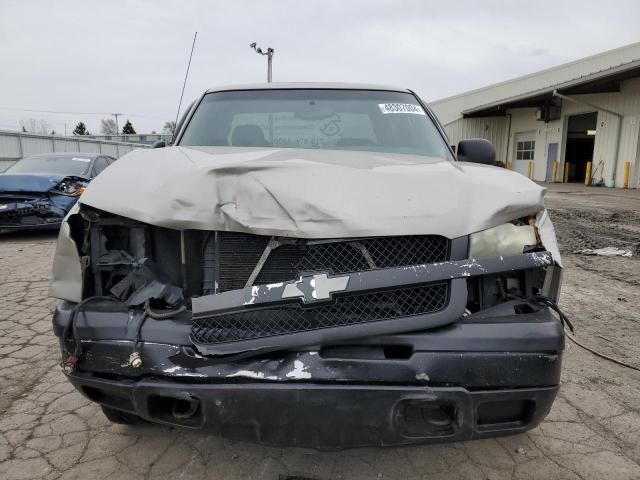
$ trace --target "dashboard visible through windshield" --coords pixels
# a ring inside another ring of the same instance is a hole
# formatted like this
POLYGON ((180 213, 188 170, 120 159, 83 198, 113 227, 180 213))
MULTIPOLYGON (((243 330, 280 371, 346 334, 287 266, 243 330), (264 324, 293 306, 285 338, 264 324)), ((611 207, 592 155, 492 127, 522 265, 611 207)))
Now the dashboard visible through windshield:
POLYGON ((432 120, 415 96, 410 93, 378 90, 351 90, 305 89, 275 90, 248 90, 216 92, 205 95, 194 113, 179 142, 180 146, 219 146, 355 150, 420 155, 445 159, 452 159, 447 145, 432 120))

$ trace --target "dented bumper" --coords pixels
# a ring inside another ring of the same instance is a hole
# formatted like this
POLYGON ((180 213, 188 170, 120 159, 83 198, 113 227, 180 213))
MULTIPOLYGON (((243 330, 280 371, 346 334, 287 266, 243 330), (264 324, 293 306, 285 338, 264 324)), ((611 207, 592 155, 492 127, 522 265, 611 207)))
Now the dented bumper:
MULTIPOLYGON (((125 310, 115 311, 112 304, 94 304, 77 317, 78 336, 83 339, 84 355, 68 379, 91 400, 160 423, 210 431, 235 439, 270 444, 329 449, 451 441, 522 432, 535 426, 545 417, 554 399, 559 381, 564 338, 560 324, 546 308, 525 314, 513 314, 509 304, 487 315, 465 317, 452 324, 426 332, 378 336, 293 351, 273 352, 267 356, 230 360, 201 356, 191 347, 189 317, 162 320, 146 319, 141 331, 142 366, 135 368, 128 364, 138 324, 125 310), (175 414, 177 402, 195 402, 196 408, 188 418, 175 414)), ((54 330, 59 337, 70 320, 73 303, 60 303, 54 316, 54 330)))
POLYGON ((30 198, 21 196, 17 198, 9 193, 0 193, 0 233, 22 230, 59 229, 65 216, 77 201, 76 197, 57 195, 30 198))
POLYGON ((75 373, 68 379, 89 398, 164 424, 208 431, 234 440, 254 442, 274 446, 291 446, 324 450, 339 450, 347 448, 450 442, 521 433, 534 427, 542 421, 550 409, 559 387, 547 387, 474 391, 456 387, 433 387, 381 385, 348 385, 229 383, 206 384, 147 380, 128 382, 116 381, 75 373), (186 419, 174 417, 172 400, 184 402, 187 398, 196 405, 193 415, 186 419))
POLYGON ((554 261, 550 252, 542 251, 494 258, 455 260, 426 264, 366 271, 334 276, 323 274, 302 276, 298 279, 279 283, 255 286, 192 299, 193 317, 191 340, 200 353, 219 355, 266 349, 294 348, 311 344, 323 344, 357 338, 436 328, 456 321, 463 315, 467 301, 467 278, 552 266, 554 261), (372 315, 366 315, 367 305, 379 300, 384 291, 390 293, 388 300, 399 306, 395 311, 379 311, 372 315), (333 292, 340 295, 332 305, 333 292))

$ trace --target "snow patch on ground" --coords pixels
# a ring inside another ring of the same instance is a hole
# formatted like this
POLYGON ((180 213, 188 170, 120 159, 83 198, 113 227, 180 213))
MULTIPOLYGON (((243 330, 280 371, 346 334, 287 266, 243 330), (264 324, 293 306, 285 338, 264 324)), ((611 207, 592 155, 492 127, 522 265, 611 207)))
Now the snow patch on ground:
POLYGON ((630 250, 610 246, 602 248, 596 249, 585 249, 577 251, 576 253, 587 255, 605 256, 609 257, 613 256, 632 257, 634 253, 630 250))

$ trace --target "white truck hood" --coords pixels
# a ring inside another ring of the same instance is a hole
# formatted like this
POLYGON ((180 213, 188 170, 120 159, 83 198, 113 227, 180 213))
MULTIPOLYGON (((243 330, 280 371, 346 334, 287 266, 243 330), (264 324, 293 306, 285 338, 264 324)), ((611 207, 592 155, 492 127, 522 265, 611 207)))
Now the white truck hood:
POLYGON ((169 147, 160 149, 132 151, 113 164, 91 183, 79 201, 83 204, 146 223, 179 230, 188 229, 231 231, 304 238, 340 238, 366 236, 437 234, 452 238, 483 230, 543 210, 544 189, 520 174, 502 168, 409 155, 354 151, 223 147, 169 147))

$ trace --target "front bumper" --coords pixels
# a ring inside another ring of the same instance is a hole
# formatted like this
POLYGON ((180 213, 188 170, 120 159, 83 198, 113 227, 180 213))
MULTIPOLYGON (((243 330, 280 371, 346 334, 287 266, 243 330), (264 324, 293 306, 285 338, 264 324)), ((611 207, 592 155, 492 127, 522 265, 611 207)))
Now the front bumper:
POLYGON ((53 195, 52 198, 44 198, 14 199, 10 198, 11 193, 2 193, 3 198, 0 202, 0 233, 6 233, 15 231, 44 230, 59 229, 64 218, 73 205, 77 202, 77 198, 63 195, 53 195))
POLYGON ((542 421, 553 403, 558 387, 545 387, 473 391, 459 387, 439 387, 380 385, 329 385, 305 383, 294 384, 248 383, 185 383, 155 379, 127 380, 106 379, 78 372, 69 376, 70 381, 89 398, 102 404, 130 412, 152 421, 194 429, 201 429, 233 439, 277 446, 292 446, 328 450, 372 446, 389 446, 456 441, 519 433, 534 427, 542 421), (174 411, 187 411, 175 404, 194 401, 193 415, 188 418, 176 418, 174 411))
POLYGON ((0 234, 6 233, 28 231, 40 231, 59 230, 62 223, 62 219, 58 220, 60 221, 35 224, 6 224, 0 223, 0 234))
MULTIPOLYGON (((144 362, 138 369, 129 365, 137 323, 124 308, 118 311, 109 304, 95 304, 78 316, 77 329, 85 353, 69 379, 79 391, 97 403, 136 414, 150 421, 213 432, 234 439, 273 445, 331 449, 454 441, 517 433, 533 428, 545 417, 556 395, 559 382, 564 338, 561 325, 547 309, 517 315, 506 305, 479 316, 464 317, 455 323, 424 332, 379 336, 249 358, 229 360, 198 355, 191 344, 189 316, 167 320, 146 319, 141 331, 142 342, 138 349, 144 362), (192 416, 184 417, 185 404, 195 405, 192 416)), ((54 314, 54 330, 59 337, 70 318, 73 304, 61 303, 54 314)))

